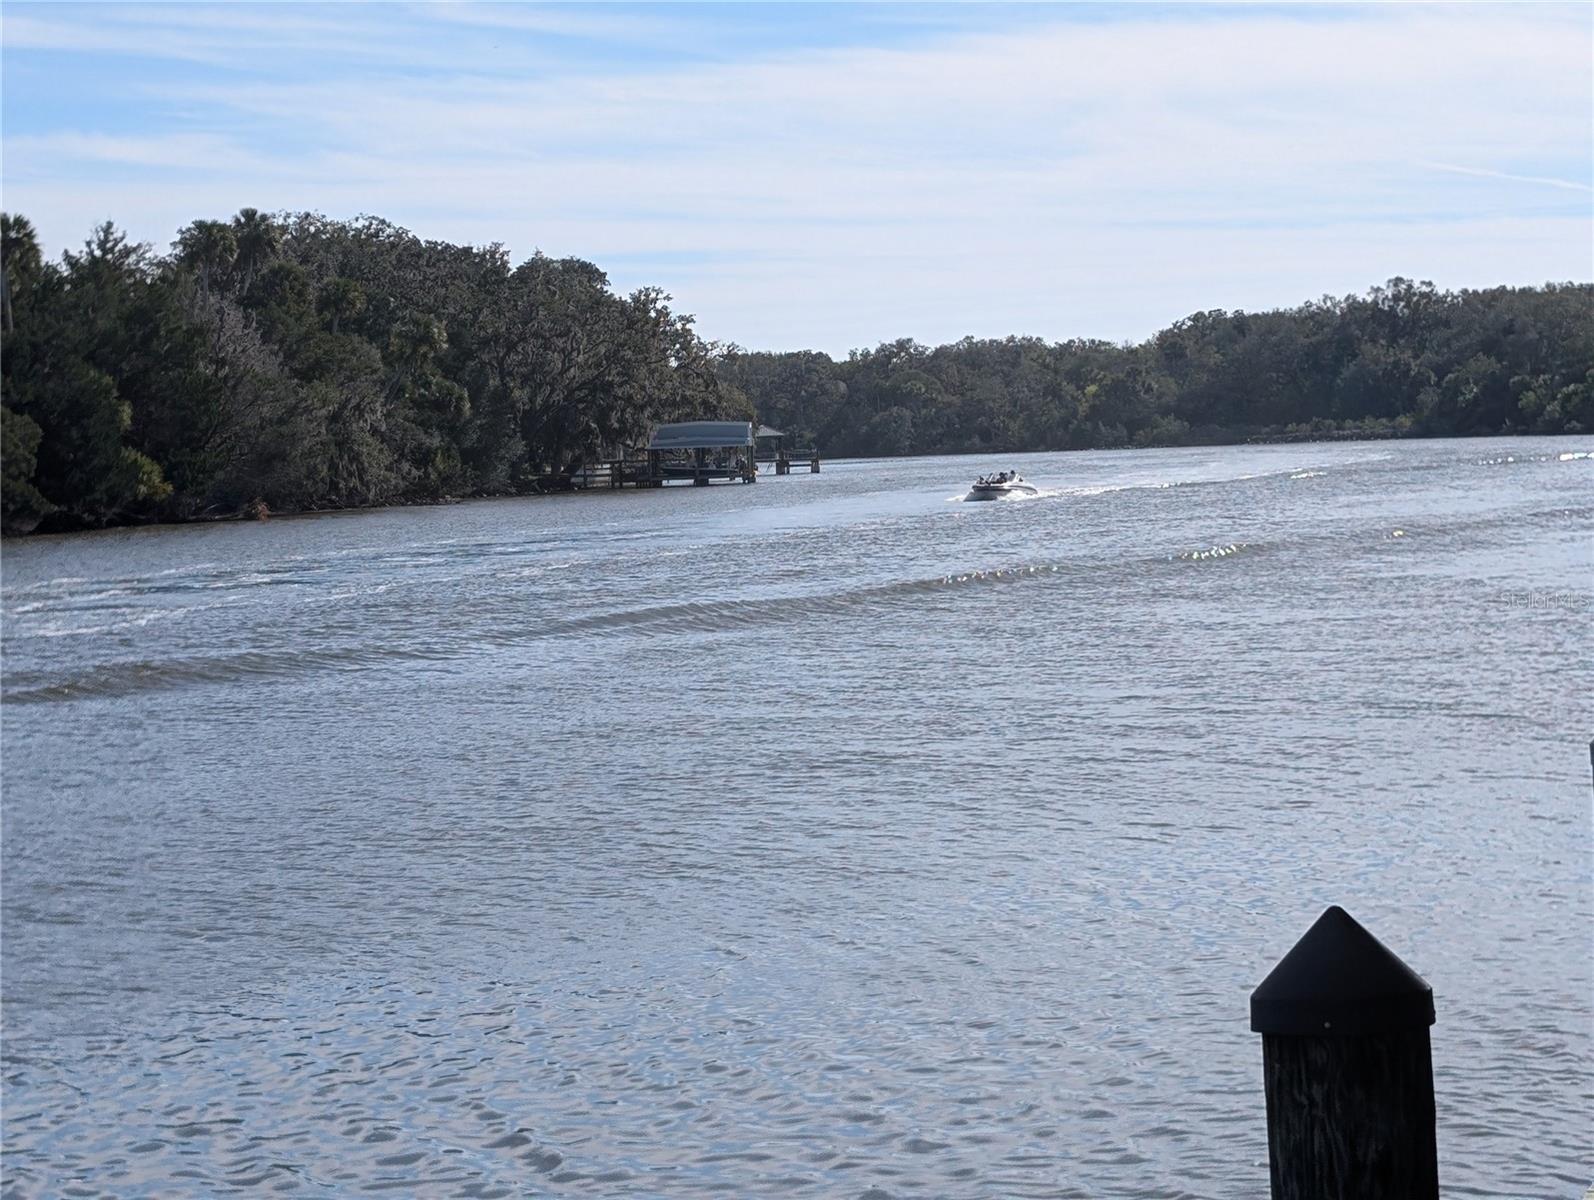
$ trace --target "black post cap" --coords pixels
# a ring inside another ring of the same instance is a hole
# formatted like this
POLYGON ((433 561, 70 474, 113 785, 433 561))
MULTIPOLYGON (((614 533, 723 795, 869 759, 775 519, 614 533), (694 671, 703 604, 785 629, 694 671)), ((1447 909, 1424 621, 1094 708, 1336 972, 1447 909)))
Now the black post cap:
POLYGON ((1422 1029, 1435 1023, 1432 988, 1338 905, 1329 907, 1251 995, 1251 1029, 1257 1033, 1289 1035, 1364 1035, 1422 1029))

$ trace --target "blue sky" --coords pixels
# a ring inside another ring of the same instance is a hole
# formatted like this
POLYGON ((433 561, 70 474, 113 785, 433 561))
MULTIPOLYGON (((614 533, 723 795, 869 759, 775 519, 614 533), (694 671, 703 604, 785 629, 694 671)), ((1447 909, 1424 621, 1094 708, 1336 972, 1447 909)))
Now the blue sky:
POLYGON ((930 342, 1013 333, 1136 340, 1199 308, 1266 308, 1365 288, 1399 273, 1452 287, 1594 278, 1594 22, 1589 5, 1028 5, 6 4, 0 10, 3 205, 32 219, 51 253, 76 245, 104 218, 164 249, 186 221, 254 208, 380 214, 426 237, 591 258, 620 290, 660 284, 709 338, 755 348, 820 348, 837 354, 903 335, 930 342))

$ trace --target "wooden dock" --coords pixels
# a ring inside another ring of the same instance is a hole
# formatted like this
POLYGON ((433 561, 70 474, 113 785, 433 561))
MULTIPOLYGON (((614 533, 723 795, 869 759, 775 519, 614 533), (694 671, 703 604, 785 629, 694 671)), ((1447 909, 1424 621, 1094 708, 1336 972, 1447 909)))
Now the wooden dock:
POLYGON ((820 454, 816 450, 799 450, 781 454, 764 460, 773 464, 777 475, 790 474, 794 463, 800 465, 806 461, 810 473, 820 473, 820 454))

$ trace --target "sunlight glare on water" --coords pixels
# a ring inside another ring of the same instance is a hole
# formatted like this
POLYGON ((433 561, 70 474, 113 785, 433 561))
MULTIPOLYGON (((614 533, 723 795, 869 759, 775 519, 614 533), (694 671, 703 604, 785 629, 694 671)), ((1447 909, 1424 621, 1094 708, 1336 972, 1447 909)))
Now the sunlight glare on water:
POLYGON ((747 486, 624 492, 10 541, 4 550, 4 1161, 7 1197, 371 1192, 447 1196, 1236 1197, 1268 1192, 1259 1040, 1247 1027, 1248 993, 1328 903, 1342 904, 1433 983, 1442 1182, 1453 1195, 1573 1195, 1589 1183, 1590 919, 1590 447, 1573 438, 1258 447, 852 462, 747 486), (1014 467, 1045 492, 1021 503, 956 503, 976 474, 1014 467))

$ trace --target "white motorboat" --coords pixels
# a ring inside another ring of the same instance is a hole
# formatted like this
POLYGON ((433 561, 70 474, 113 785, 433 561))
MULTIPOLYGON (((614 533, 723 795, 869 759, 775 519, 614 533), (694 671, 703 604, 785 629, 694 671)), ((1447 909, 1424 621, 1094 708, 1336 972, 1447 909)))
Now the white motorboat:
POLYGON ((1009 471, 978 478, 972 486, 965 500, 995 500, 1011 497, 1037 496, 1039 489, 1027 482, 1015 472, 1009 471))

